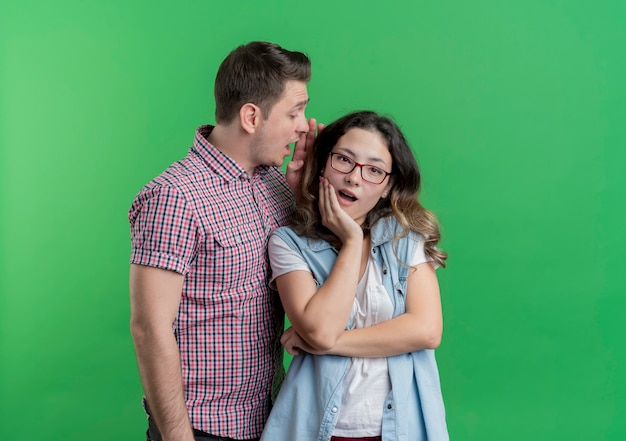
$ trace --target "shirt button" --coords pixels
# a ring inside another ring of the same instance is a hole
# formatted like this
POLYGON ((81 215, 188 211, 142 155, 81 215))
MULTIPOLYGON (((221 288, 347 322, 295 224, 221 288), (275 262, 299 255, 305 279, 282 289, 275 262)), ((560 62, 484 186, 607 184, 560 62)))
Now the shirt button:
POLYGON ((388 409, 392 409, 392 404, 388 404, 387 407, 388 409))
POLYGON ((374 247, 372 250, 373 255, 374 254, 376 253, 376 249, 374 247))
POLYGON ((388 270, 387 272, 387 269, 384 269, 383 272, 383 274, 387 274, 388 270))
POLYGON ((334 407, 330 410, 334 413, 336 413, 338 410, 338 408, 336 407, 334 407))

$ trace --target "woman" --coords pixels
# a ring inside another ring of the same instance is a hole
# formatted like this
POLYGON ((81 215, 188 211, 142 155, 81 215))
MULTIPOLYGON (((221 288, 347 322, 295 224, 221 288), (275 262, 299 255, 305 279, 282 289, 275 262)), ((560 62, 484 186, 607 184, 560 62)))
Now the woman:
POLYGON ((442 332, 442 312, 435 267, 444 266, 447 255, 436 247, 440 236, 436 218, 421 206, 417 198, 420 182, 418 166, 402 133, 391 119, 367 111, 349 114, 329 125, 320 133, 306 163, 300 198, 291 226, 278 229, 270 239, 269 250, 274 282, 292 327, 280 338, 288 352, 295 355, 264 431, 262 441, 352 440, 447 440, 448 436, 434 351, 439 345, 442 332))

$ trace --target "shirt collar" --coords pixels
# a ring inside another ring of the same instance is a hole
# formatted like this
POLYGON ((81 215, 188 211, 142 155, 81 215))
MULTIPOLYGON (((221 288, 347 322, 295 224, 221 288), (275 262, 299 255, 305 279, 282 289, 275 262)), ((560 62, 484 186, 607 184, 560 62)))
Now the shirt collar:
POLYGON ((259 175, 265 175, 269 170, 269 166, 259 166, 255 168, 253 177, 249 175, 246 170, 230 157, 226 155, 208 141, 208 137, 214 128, 212 125, 202 125, 196 131, 193 144, 191 150, 195 153, 218 175, 227 181, 232 181, 239 178, 240 179, 252 180, 259 175))
POLYGON ((394 235, 402 230, 402 228, 395 218, 394 216, 386 216, 379 219, 373 226, 370 231, 373 246, 377 246, 389 241, 393 239, 394 235))

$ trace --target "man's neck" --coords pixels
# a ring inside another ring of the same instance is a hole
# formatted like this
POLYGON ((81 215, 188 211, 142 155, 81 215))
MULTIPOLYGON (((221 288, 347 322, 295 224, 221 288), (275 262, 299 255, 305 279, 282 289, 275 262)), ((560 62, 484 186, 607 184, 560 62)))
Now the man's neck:
POLYGON ((207 140, 217 149, 235 161, 252 176, 257 165, 249 163, 248 156, 249 142, 243 131, 238 127, 234 125, 223 125, 217 124, 208 136, 207 140))

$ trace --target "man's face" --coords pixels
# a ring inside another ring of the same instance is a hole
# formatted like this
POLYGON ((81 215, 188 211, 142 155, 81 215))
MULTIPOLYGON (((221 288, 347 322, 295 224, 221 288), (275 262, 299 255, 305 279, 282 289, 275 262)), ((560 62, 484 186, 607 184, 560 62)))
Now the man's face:
POLYGON ((256 139, 254 143, 252 154, 255 163, 262 165, 275 166, 280 167, 291 153, 291 144, 297 141, 302 133, 307 133, 308 125, 305 115, 305 108, 308 102, 306 83, 294 80, 286 81, 284 92, 281 97, 273 106, 267 119, 263 119, 256 139))

